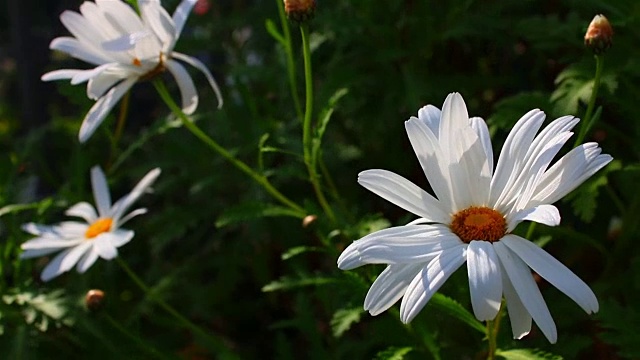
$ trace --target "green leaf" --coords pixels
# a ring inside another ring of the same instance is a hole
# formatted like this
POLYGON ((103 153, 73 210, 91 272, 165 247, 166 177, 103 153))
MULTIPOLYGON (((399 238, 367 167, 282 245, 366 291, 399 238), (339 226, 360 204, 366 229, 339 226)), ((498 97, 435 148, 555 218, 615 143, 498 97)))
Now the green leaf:
POLYGON ((348 89, 344 88, 340 88, 331 96, 327 104, 320 114, 316 129, 315 135, 312 141, 312 156, 317 157, 319 151, 321 146, 322 141, 326 128, 337 105, 339 100, 348 93, 348 89))
POLYGON ((375 360, 401 360, 405 358, 403 357, 414 349, 411 347, 390 347, 376 354, 375 360))
POLYGON ((216 227, 223 227, 232 224, 248 220, 265 217, 288 216, 302 219, 304 215, 297 211, 285 207, 262 203, 252 203, 244 203, 228 209, 222 214, 218 218, 215 223, 216 227))
POLYGON ((286 41, 282 34, 279 32, 275 24, 271 19, 267 19, 265 23, 265 26, 267 31, 275 40, 279 42, 284 46, 286 46, 286 41))
POLYGON ((606 300, 602 305, 599 313, 596 315, 603 329, 600 335, 601 339, 608 344, 612 345, 617 349, 617 353, 623 358, 632 359, 636 359, 640 358, 640 342, 638 342, 637 330, 640 325, 640 313, 634 303, 629 303, 633 305, 623 306, 612 300, 606 300))
POLYGON ((305 276, 301 276, 298 278, 293 278, 285 276, 266 285, 262 289, 263 292, 270 292, 274 291, 295 289, 295 288, 311 286, 317 286, 329 284, 338 282, 333 278, 307 275, 305 276))
POLYGON ((281 259, 283 260, 287 260, 292 258, 298 255, 309 252, 323 252, 326 250, 324 249, 319 247, 309 246, 297 246, 289 249, 281 255, 281 259))
POLYGON ((67 308, 64 303, 65 299, 63 290, 56 290, 49 293, 37 293, 31 290, 26 290, 10 289, 8 293, 2 296, 2 300, 5 304, 19 306, 26 323, 34 326, 42 332, 47 331, 48 327, 52 324, 57 327, 59 327, 64 324, 69 325, 71 320, 67 317, 67 308))
POLYGON ((608 184, 608 174, 621 169, 622 165, 620 161, 614 160, 590 179, 567 196, 564 201, 571 201, 574 212, 581 220, 588 223, 593 219, 597 205, 597 199, 599 192, 599 188, 608 184))
POLYGON ((39 202, 26 204, 15 204, 7 205, 1 208, 0 209, 0 217, 9 214, 16 213, 27 210, 36 209, 39 215, 43 214, 54 202, 52 198, 45 198, 39 202))
POLYGON ((549 101, 549 95, 546 93, 536 91, 534 92, 521 92, 516 95, 508 97, 497 102, 493 114, 487 119, 487 123, 493 127, 507 130, 512 128, 521 117, 533 108, 539 108, 544 111, 548 110, 552 107, 549 101))
MULTIPOLYGON (((591 95, 594 83, 595 64, 590 61, 574 64, 568 67, 558 75, 555 81, 557 88, 551 96, 551 102, 554 103, 554 112, 559 115, 574 114, 579 112, 580 103, 587 103, 591 95)), ((608 89, 609 93, 613 93, 617 87, 617 81, 615 72, 608 72, 605 70, 602 75, 601 80, 601 87, 608 89)))
POLYGON ((354 308, 346 308, 340 309, 334 313, 331 321, 331 325, 334 337, 340 337, 350 328, 353 323, 359 322, 364 311, 362 307, 360 306, 354 308))
POLYGON ((497 355, 502 357, 508 360, 560 360, 564 359, 561 356, 553 354, 536 349, 512 349, 508 350, 498 350, 497 355))
POLYGON ((440 293, 435 293, 429 302, 429 306, 434 306, 451 316, 470 326, 472 328, 484 334, 486 331, 485 326, 479 321, 463 306, 454 300, 440 293))

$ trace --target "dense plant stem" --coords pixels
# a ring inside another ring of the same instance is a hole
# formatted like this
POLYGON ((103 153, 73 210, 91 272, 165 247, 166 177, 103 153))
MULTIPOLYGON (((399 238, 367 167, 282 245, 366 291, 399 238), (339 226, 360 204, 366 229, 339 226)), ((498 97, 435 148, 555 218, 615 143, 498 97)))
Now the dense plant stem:
POLYGON ((145 294, 145 295, 151 299, 173 317, 181 324, 185 327, 189 329, 202 338, 207 340, 208 344, 220 354, 229 354, 230 351, 224 343, 219 339, 211 335, 201 328, 193 323, 160 298, 154 295, 149 288, 135 273, 121 257, 116 257, 116 261, 132 280, 145 294))
POLYGON ((604 65, 604 58, 602 54, 598 55, 595 55, 596 63, 596 70, 595 75, 594 82, 591 95, 589 101, 586 112, 582 120, 578 136, 574 144, 574 147, 582 144, 587 132, 592 126, 592 122, 591 115, 592 117, 598 91, 601 81, 602 73, 604 65))
POLYGON ((487 329, 487 333, 486 333, 489 344, 487 356, 487 360, 494 360, 496 355, 497 347, 497 337, 499 329, 504 305, 504 301, 494 319, 486 322, 487 329))
POLYGON ((243 162, 238 159, 205 133, 190 120, 173 100, 169 94, 163 82, 159 80, 154 80, 154 85, 161 97, 174 114, 181 120, 183 125, 199 139, 213 150, 222 156, 233 165, 241 171, 249 176, 261 186, 272 196, 284 205, 297 212, 298 217, 304 217, 306 213, 305 209, 286 197, 271 184, 266 177, 253 170, 243 162))
POLYGON ((287 18, 284 9, 284 2, 281 0, 276 0, 283 33, 284 41, 283 46, 285 51, 287 64, 287 69, 289 81, 289 85, 294 104, 295 109, 298 120, 302 122, 303 116, 302 108, 297 90, 296 71, 291 38, 291 35, 287 18))
POLYGON ((317 159, 312 150, 312 141, 311 126, 313 110, 313 85, 310 48, 309 39, 309 32, 307 24, 303 22, 300 26, 302 41, 304 65, 305 83, 305 94, 306 98, 304 119, 303 126, 303 145, 304 161, 306 165, 310 179, 318 200, 325 213, 333 223, 335 221, 335 216, 331 208, 326 199, 321 187, 319 175, 317 171, 317 159))

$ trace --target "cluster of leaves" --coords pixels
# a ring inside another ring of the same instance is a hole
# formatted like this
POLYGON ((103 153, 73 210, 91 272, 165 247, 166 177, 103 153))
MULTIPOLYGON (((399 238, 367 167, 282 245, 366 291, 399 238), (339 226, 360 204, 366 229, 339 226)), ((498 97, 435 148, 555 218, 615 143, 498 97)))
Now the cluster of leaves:
MULTIPOLYGON (((638 161, 640 126, 634 118, 640 73, 639 26, 640 10, 635 0, 528 2, 465 1, 461 2, 405 1, 377 3, 361 0, 320 4, 311 24, 316 113, 313 153, 332 176, 335 192, 328 195, 339 220, 333 225, 317 206, 301 157, 301 124, 291 98, 278 0, 271 2, 210 2, 206 11, 191 16, 177 50, 200 57, 224 83, 225 106, 220 112, 203 79, 198 79, 202 97, 195 121, 209 134, 319 218, 303 225, 297 214, 277 205, 262 189, 200 143, 171 116, 147 83, 134 87, 124 136, 113 148, 114 114, 85 146, 76 143, 79 124, 90 104, 82 87, 59 83, 46 96, 50 118, 41 128, 20 128, 22 136, 0 132, 0 218, 0 290, 0 342, 19 356, 43 357, 52 352, 93 358, 136 357, 211 357, 197 337, 174 324, 153 302, 147 300, 117 265, 102 260, 83 276, 70 272, 45 285, 37 281, 45 261, 19 261, 19 244, 27 239, 19 225, 28 221, 51 223, 63 219, 63 209, 78 201, 91 199, 87 169, 96 164, 107 165, 114 196, 119 196, 153 166, 164 169, 153 194, 140 200, 151 212, 130 222, 137 237, 119 252, 160 297, 223 340, 240 358, 317 359, 341 358, 416 359, 481 358, 486 345, 483 325, 471 315, 465 271, 455 274, 409 327, 400 323, 396 307, 374 319, 360 307, 369 286, 383 268, 374 266, 348 272, 336 270, 335 260, 343 247, 370 232, 411 220, 405 212, 362 190, 355 182, 358 171, 371 168, 390 169, 428 188, 404 132, 403 122, 425 104, 440 105, 448 92, 462 92, 472 115, 487 117, 496 148, 514 123, 534 106, 546 111, 549 119, 568 114, 583 115, 590 92, 595 64, 582 45, 582 35, 594 14, 604 12, 616 30, 614 45, 607 54, 597 120, 589 135, 617 160, 558 205, 563 215, 562 227, 538 227, 536 235, 546 248, 592 285, 602 304, 599 316, 590 319, 571 301, 549 287, 541 286, 560 332, 558 344, 551 346, 535 328, 525 340, 513 341, 506 317, 499 332, 500 356, 505 359, 640 358, 635 335, 639 319, 640 253, 634 245, 639 230, 634 217, 640 204, 638 161), (102 315, 88 314, 78 304, 88 290, 99 286, 108 296, 102 315)), ((297 27, 290 23, 300 96, 304 96, 297 27)), ((0 97, 0 123, 20 124, 11 103, 0 97)), ((64 9, 61 4, 56 13, 42 14, 53 37, 59 26, 56 15, 64 9)), ((1 81, 0 94, 9 93, 17 84, 1 81)), ((178 1, 166 1, 166 8, 173 8, 178 1)))

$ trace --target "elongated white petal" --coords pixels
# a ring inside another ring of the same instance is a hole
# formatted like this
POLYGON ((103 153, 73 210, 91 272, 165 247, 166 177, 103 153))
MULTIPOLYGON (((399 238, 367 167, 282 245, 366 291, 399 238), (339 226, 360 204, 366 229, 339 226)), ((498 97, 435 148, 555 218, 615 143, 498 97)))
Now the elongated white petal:
POLYGON ((58 227, 52 226, 44 225, 31 222, 30 223, 26 223, 21 226, 22 230, 29 233, 33 235, 37 235, 37 236, 45 234, 53 234, 56 238, 61 236, 58 231, 58 227))
POLYGON ((118 226, 121 226, 134 217, 147 213, 147 209, 145 208, 140 208, 131 212, 122 218, 118 221, 118 226))
POLYGON ((100 30, 92 24, 80 14, 72 11, 64 11, 60 16, 60 20, 73 36, 79 40, 82 44, 88 48, 90 48, 100 54, 98 44, 105 39, 100 32, 100 30))
POLYGON ((153 31, 156 36, 163 45, 162 51, 166 52, 170 52, 175 41, 176 29, 173 20, 159 2, 153 1, 139 1, 139 7, 142 19, 153 31))
POLYGON ((427 267, 422 269, 411 282, 408 287, 402 300, 400 310, 400 318, 403 323, 408 323, 418 314, 434 294, 444 283, 465 261, 465 251, 466 245, 460 245, 442 252, 442 254, 430 261, 427 267))
POLYGON ((526 264, 542 277, 569 297, 574 301, 588 313, 593 313, 597 312, 599 308, 596 296, 586 283, 585 283, 568 268, 548 253, 533 243, 525 239, 515 235, 507 235, 501 241, 523 260, 526 264))
POLYGON ((502 198, 508 184, 517 177, 520 172, 522 163, 534 137, 545 119, 545 114, 538 109, 534 109, 527 113, 518 121, 510 132, 502 148, 491 183, 490 198, 490 204, 495 205, 502 198))
POLYGON ((149 187, 153 184, 162 171, 158 168, 155 168, 147 173, 138 183, 131 192, 117 201, 112 208, 110 212, 110 217, 112 217, 116 223, 116 227, 122 224, 120 220, 124 214, 135 201, 146 192, 149 187))
POLYGON ((76 204, 67 210, 65 214, 69 216, 73 216, 82 218, 89 223, 93 223, 97 219, 97 215, 95 210, 93 206, 86 202, 81 202, 76 204))
POLYGON ((504 241, 494 242, 494 248, 520 300, 540 329, 551 343, 557 342, 557 330, 552 317, 527 265, 502 242, 504 241))
POLYGON ((477 319, 481 321, 493 320, 496 316, 500 308, 502 297, 502 275, 500 269, 499 261, 491 243, 486 241, 474 241, 470 242, 467 248, 467 267, 470 290, 472 308, 477 319))
POLYGON ((511 213, 507 215, 507 232, 511 232, 519 223, 526 220, 535 222, 550 226, 556 226, 560 224, 561 217, 557 208, 552 205, 539 205, 535 207, 522 210, 515 213, 511 213))
POLYGON ((78 263, 76 268, 79 273, 85 273, 88 268, 92 266, 99 257, 98 253, 95 247, 91 247, 89 251, 87 251, 83 257, 78 263))
POLYGON ((175 25, 175 35, 177 39, 180 35, 185 23, 192 9, 197 2, 197 0, 183 0, 178 6, 175 10, 172 18, 175 25))
POLYGON ((453 198, 453 191, 450 179, 449 170, 445 157, 442 152, 437 137, 424 121, 413 118, 405 122, 405 128, 414 151, 421 165, 422 169, 439 201, 443 204, 443 209, 447 209, 452 213, 457 211, 458 209, 454 207, 453 198))
POLYGON ((406 289, 411 281, 423 267, 426 267, 427 263, 418 263, 414 264, 393 264, 388 266, 376 279, 367 293, 364 303, 364 310, 368 311, 371 315, 375 316, 387 310, 401 298, 404 294, 406 289))
POLYGON ((64 257, 60 263, 59 270, 62 274, 62 272, 66 272, 73 268, 83 255, 90 249, 92 245, 90 241, 84 241, 70 250, 64 257))
POLYGON ((40 237, 28 241, 22 244, 21 247, 24 250, 35 250, 56 249, 60 249, 72 247, 76 246, 78 244, 82 243, 83 239, 81 238, 68 239, 66 238, 46 238, 40 237))
POLYGON ((369 190, 388 201, 406 210, 431 221, 442 223, 447 223, 451 220, 450 216, 443 207, 438 200, 408 180, 401 176, 389 171, 376 169, 361 172, 358 177, 358 183, 369 190))
POLYGON ((489 170, 491 175, 493 175, 493 152, 491 140, 489 131, 485 121, 479 117, 474 117, 469 120, 471 126, 476 133, 481 143, 486 155, 488 163, 489 170))
POLYGON ((106 260, 110 260, 116 257, 118 253, 116 248, 112 242, 113 237, 108 233, 102 233, 92 240, 93 247, 100 257, 106 260))
POLYGON ((113 52, 119 52, 126 51, 134 49, 137 43, 144 38, 153 35, 148 31, 144 30, 140 30, 132 33, 128 33, 111 40, 103 42, 101 44, 102 49, 106 51, 113 52))
POLYGON ((424 236, 402 237, 404 236, 393 237, 389 236, 376 238, 375 240, 361 240, 353 243, 343 251, 338 260, 338 264, 339 268, 344 270, 351 269, 366 264, 424 263, 445 250, 450 248, 464 245, 456 235, 446 230, 424 232, 424 236))
POLYGON ((19 255, 20 259, 26 259, 44 256, 56 252, 66 249, 68 249, 68 247, 64 246, 66 247, 56 247, 37 249, 31 249, 25 250, 19 255))
MULTIPOLYGON (((436 139, 439 134, 439 128, 440 124, 441 112, 437 107, 431 105, 427 105, 418 110, 418 119, 426 125, 436 137, 436 139)), ((410 120, 416 119, 415 117, 411 117, 410 120)))
POLYGON ((502 264, 499 262, 501 268, 503 285, 503 291, 506 302, 507 311, 509 315, 512 332, 514 339, 521 339, 531 331, 532 319, 526 308, 524 306, 512 284, 502 264))
POLYGON ((99 166, 94 166, 91 170, 91 180, 93 192, 94 197, 98 211, 99 217, 104 217, 108 216, 109 211, 111 208, 111 197, 106 178, 103 172, 99 166))
POLYGON ((85 117, 81 126, 79 134, 79 139, 81 143, 84 143, 95 131, 111 110, 121 98, 135 83, 137 79, 135 78, 130 78, 123 81, 114 87, 106 94, 97 101, 85 117))
POLYGON ((126 244, 132 240, 135 234, 132 230, 117 229, 108 233, 103 233, 108 239, 113 246, 117 248, 122 246, 126 244))
POLYGON ((210 86, 214 91, 216 95, 218 103, 218 110, 223 106, 223 99, 219 88, 217 84, 212 75, 207 68, 201 61, 196 58, 179 53, 175 52, 172 52, 172 57, 176 59, 180 60, 196 68, 202 72, 205 76, 210 86))
POLYGON ((41 280, 46 282, 61 274, 63 272, 60 267, 62 262, 65 258, 74 248, 70 248, 60 253, 52 260, 46 266, 41 274, 41 280))
POLYGON ((91 99, 96 100, 103 96, 104 94, 124 78, 123 74, 117 73, 106 73, 104 72, 88 80, 87 89, 87 97, 91 99))
POLYGON ((99 65, 110 62, 108 58, 103 53, 95 51, 93 47, 88 47, 75 38, 69 37, 57 37, 50 44, 50 49, 64 52, 75 58, 95 65, 99 65))
POLYGON ((169 59, 165 63, 166 68, 172 73, 179 87, 181 95, 183 112, 188 115, 193 113, 196 109, 198 105, 198 94, 192 79, 184 67, 174 60, 169 59))
POLYGON ((66 69, 61 69, 59 70, 55 70, 42 75, 41 80, 44 81, 52 81, 64 79, 70 79, 72 78, 79 73, 80 73, 84 70, 66 69))
POLYGON ((105 64, 89 70, 80 71, 71 78, 71 84, 76 85, 87 81, 90 79, 99 75, 106 70, 112 65, 110 62, 109 64, 105 64))
POLYGON ((120 1, 106 0, 96 0, 96 3, 104 13, 107 20, 111 22, 111 25, 115 28, 119 28, 121 33, 126 34, 131 34, 142 30, 144 26, 141 19, 133 9, 133 8, 120 1))

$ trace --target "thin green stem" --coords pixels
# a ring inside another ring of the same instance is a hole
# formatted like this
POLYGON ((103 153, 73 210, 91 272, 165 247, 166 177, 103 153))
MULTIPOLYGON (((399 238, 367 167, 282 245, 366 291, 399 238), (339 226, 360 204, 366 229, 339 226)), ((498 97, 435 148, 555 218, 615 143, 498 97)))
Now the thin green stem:
POLYGON ((295 108, 297 117, 299 121, 302 121, 303 115, 300 99, 297 91, 296 70, 294 58, 290 31, 289 26, 284 9, 284 2, 281 0, 276 0, 278 7, 281 24, 285 42, 283 44, 286 55, 288 76, 289 80, 289 85, 295 108))
POLYGON ((181 120, 183 125, 199 139, 210 148, 222 156, 239 170, 246 174, 265 189, 270 195, 283 204, 298 213, 297 216, 303 218, 306 214, 305 209, 286 197, 271 184, 266 177, 253 170, 247 165, 232 154, 205 133, 198 127, 186 116, 182 110, 173 100, 169 94, 164 84, 161 80, 155 80, 153 83, 160 96, 175 115, 181 120))
POLYGON ((146 296, 152 300, 185 327, 191 330, 191 331, 207 341, 216 352, 231 354, 230 350, 227 347, 222 340, 213 336, 198 326, 182 315, 166 302, 152 293, 151 290, 136 274, 121 257, 116 257, 116 261, 138 287, 144 292, 146 296))
POLYGON ((330 206, 327 201, 320 184, 320 178, 317 172, 317 159, 313 151, 311 128, 313 109, 313 85, 311 61, 311 56, 309 40, 309 32, 307 24, 303 23, 300 27, 303 49, 306 100, 303 127, 303 147, 304 159, 314 191, 319 202, 324 211, 331 221, 335 223, 335 216, 330 206))
POLYGON ((532 221, 531 223, 530 221, 529 227, 526 234, 525 238, 528 239, 530 239, 532 236, 535 230, 536 225, 537 223, 532 221))
POLYGON ((504 307, 504 300, 494 320, 487 321, 486 323, 487 329, 487 333, 486 333, 489 344, 487 356, 487 360, 495 360, 496 353, 497 349, 497 336, 498 334, 504 307))
POLYGON ((595 102, 597 97, 598 90, 600 86, 604 64, 604 57, 601 53, 600 55, 595 55, 596 63, 596 69, 593 87, 590 99, 579 131, 579 134, 573 147, 580 145, 584 139, 586 135, 588 130, 592 127, 591 118, 595 106, 595 102))
POLYGON ((120 103, 120 110, 118 116, 116 127, 113 138, 111 140, 111 152, 109 162, 107 167, 110 167, 116 155, 118 143, 119 143, 126 121, 128 112, 130 96, 130 89, 123 97, 120 103))
POLYGON ((144 341, 138 336, 130 332, 127 328, 123 326, 117 321, 109 314, 103 311, 103 316, 110 324, 114 328, 120 332, 125 336, 130 339, 134 342, 142 349, 150 355, 155 359, 168 358, 159 351, 144 341))

